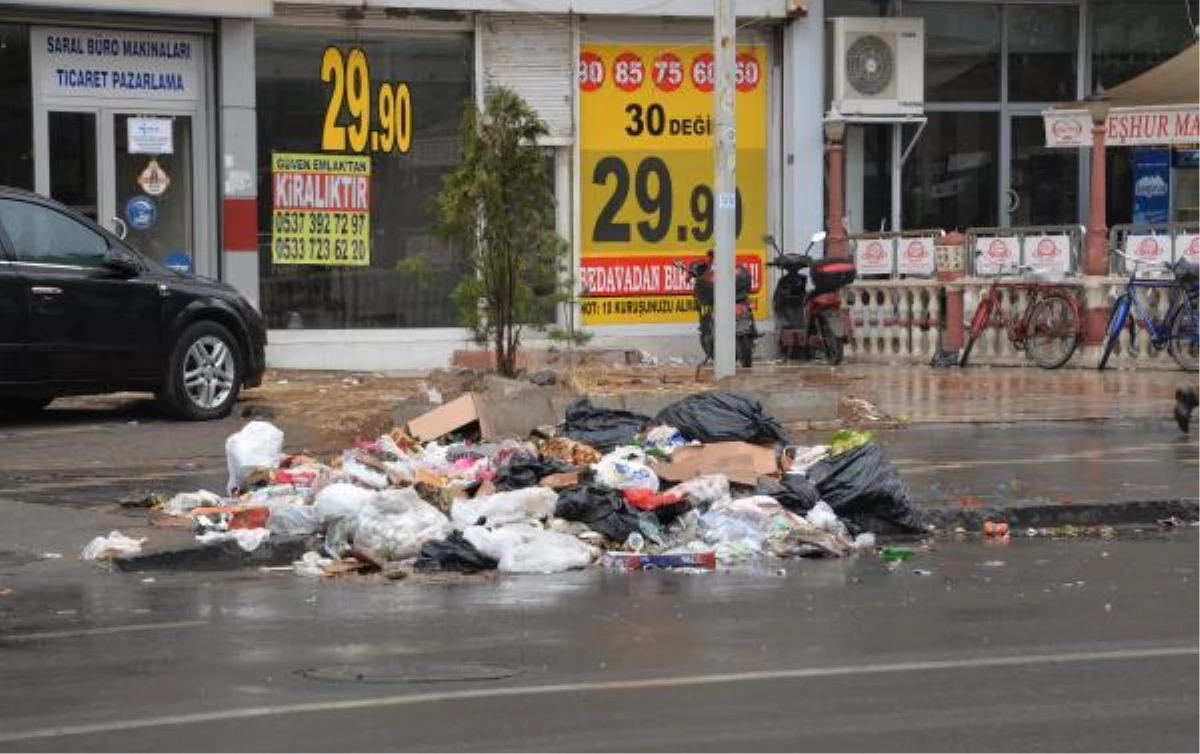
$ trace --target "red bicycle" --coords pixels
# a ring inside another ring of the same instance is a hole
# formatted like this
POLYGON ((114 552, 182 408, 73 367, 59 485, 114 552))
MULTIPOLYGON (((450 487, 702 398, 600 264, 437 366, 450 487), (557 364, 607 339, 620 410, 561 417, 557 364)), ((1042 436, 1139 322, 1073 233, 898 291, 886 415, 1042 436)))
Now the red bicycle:
MULTIPOLYGON (((1075 288, 1071 284, 1038 280, 1003 280, 1001 275, 997 275, 984 294, 973 316, 968 332, 968 337, 959 365, 966 366, 976 342, 989 325, 1004 328, 1011 343, 1019 350, 1023 350, 1039 366, 1046 369, 1055 369, 1064 365, 1072 356, 1083 333, 1083 321, 1075 288), (1027 294, 1028 302, 1021 317, 1005 313, 1002 291, 1027 294)), ((1010 268, 1017 274, 1039 272, 1029 267, 1010 268)))

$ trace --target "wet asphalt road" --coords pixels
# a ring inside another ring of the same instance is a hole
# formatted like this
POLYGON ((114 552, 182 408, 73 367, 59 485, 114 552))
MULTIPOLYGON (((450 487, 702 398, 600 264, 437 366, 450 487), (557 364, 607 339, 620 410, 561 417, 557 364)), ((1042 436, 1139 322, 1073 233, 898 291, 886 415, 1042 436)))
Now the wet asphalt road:
POLYGON ((0 569, 13 592, 0 600, 0 749, 13 751, 736 750, 1196 751, 1198 739, 1197 529, 1163 535, 1107 540, 1015 540, 1006 544, 944 541, 892 571, 874 556, 832 561, 792 561, 760 571, 697 574, 585 572, 533 577, 410 579, 402 582, 310 581, 289 573, 120 575, 69 564, 0 569))

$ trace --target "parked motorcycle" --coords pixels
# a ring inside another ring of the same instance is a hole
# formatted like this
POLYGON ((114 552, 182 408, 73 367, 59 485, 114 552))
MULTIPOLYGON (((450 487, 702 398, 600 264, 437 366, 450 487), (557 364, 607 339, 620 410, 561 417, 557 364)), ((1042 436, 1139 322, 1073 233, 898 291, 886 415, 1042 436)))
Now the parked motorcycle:
POLYGON ((846 259, 831 259, 813 260, 810 255, 813 246, 824 241, 827 234, 820 232, 813 235, 804 254, 784 253, 770 235, 763 238, 776 253, 776 258, 766 263, 783 271, 772 298, 780 351, 788 359, 811 359, 814 353, 823 353, 828 364, 835 365, 841 362, 852 324, 842 309, 839 290, 855 281, 856 271, 853 261, 846 259), (813 284, 811 293, 806 289, 810 278, 813 284))
MULTIPOLYGON (((710 250, 705 261, 697 260, 688 265, 676 259, 673 266, 685 272, 693 282, 693 296, 699 316, 699 338, 705 357, 701 367, 714 359, 714 285, 713 254, 710 250)), ((752 366, 755 340, 759 337, 749 299, 752 281, 750 271, 739 266, 735 284, 735 329, 737 362, 743 367, 748 368, 752 366)))

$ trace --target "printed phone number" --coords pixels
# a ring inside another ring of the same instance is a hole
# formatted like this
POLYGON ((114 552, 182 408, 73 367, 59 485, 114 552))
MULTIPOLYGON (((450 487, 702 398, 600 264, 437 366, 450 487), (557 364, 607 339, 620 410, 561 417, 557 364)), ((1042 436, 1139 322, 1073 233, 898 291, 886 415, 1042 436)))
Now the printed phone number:
POLYGON ((273 242, 273 261, 281 263, 349 264, 354 265, 369 265, 369 246, 366 240, 358 239, 307 237, 285 237, 277 236, 273 242))
POLYGON ((359 236, 364 233, 369 217, 364 213, 322 212, 277 211, 273 214, 273 232, 278 235, 300 235, 307 234, 316 235, 359 236))

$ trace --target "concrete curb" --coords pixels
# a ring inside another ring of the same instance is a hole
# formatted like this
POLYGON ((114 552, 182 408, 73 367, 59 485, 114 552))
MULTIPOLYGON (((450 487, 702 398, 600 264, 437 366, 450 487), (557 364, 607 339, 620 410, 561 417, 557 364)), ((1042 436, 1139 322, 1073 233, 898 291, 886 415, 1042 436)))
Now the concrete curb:
POLYGON ((245 552, 233 541, 209 545, 194 545, 151 551, 112 560, 114 567, 118 570, 126 572, 157 571, 207 571, 230 570, 246 567, 277 566, 290 565, 310 549, 310 539, 306 537, 277 537, 273 536, 252 552, 245 552))
POLYGON ((1113 526, 1152 525, 1161 520, 1173 517, 1188 522, 1200 520, 1200 500, 1192 499, 1173 500, 1073 502, 1069 504, 1023 501, 1001 506, 955 507, 927 507, 926 511, 931 522, 938 530, 952 530, 959 526, 971 531, 980 531, 985 520, 1007 522, 1011 528, 1109 525, 1113 526))

